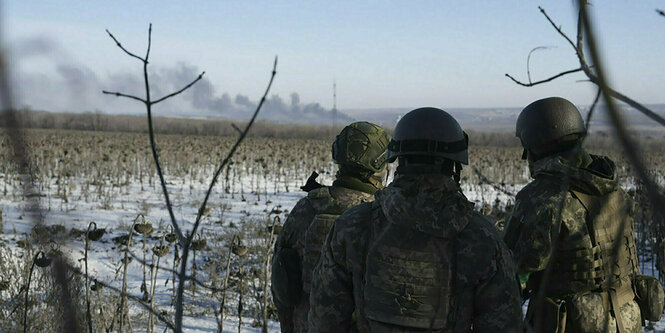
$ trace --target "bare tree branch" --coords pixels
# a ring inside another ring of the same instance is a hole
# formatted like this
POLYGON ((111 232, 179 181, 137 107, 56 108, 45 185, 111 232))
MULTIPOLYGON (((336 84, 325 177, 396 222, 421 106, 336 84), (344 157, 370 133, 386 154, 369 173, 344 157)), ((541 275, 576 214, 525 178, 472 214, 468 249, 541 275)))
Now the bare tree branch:
POLYGON ((145 62, 148 62, 151 48, 151 39, 152 27, 152 23, 149 23, 148 39, 147 52, 146 50, 145 62))
POLYGON ((585 127, 588 133, 590 126, 591 119, 596 106, 601 94, 602 90, 602 89, 599 88, 593 102, 588 111, 585 123, 585 127))
MULTIPOLYGON (((605 91, 611 96, 625 103, 644 114, 648 117, 655 121, 665 127, 665 118, 664 118, 648 108, 626 96, 609 87, 606 87, 605 91)), ((592 78, 593 83, 599 84, 596 82, 592 78)))
POLYGON ((531 55, 536 51, 541 50, 545 50, 556 47, 554 46, 540 46, 533 48, 529 53, 527 59, 527 76, 530 84, 531 83, 532 83, 530 72, 530 61, 531 55))
POLYGON ((118 92, 112 92, 104 90, 101 92, 104 94, 114 95, 117 97, 123 97, 133 99, 139 101, 143 103, 147 103, 144 99, 131 95, 126 94, 118 92))
MULTIPOLYGON (((551 81, 560 77, 579 71, 583 71, 592 83, 600 85, 597 74, 593 72, 592 67, 588 64, 584 54, 583 29, 582 14, 580 13, 578 17, 577 36, 577 43, 574 43, 562 30, 560 26, 557 26, 542 7, 538 7, 540 11, 561 36, 566 39, 575 51, 580 64, 580 69, 566 71, 544 80, 539 81, 532 83, 524 83, 517 80, 509 74, 504 74, 515 83, 527 87, 529 87, 551 81)), ((665 119, 645 106, 615 90, 610 87, 606 87, 605 91, 608 95, 621 101, 641 112, 661 125, 665 126, 665 119)))
POLYGON ((231 123, 231 127, 237 131, 241 136, 243 132, 237 125, 236 125, 233 123, 231 123))
POLYGON ((573 49, 577 49, 576 44, 562 31, 561 26, 557 26, 542 7, 538 6, 540 7, 538 7, 540 11, 561 36, 564 37, 573 48, 573 49))
MULTIPOLYGON (((607 109, 616 132, 627 156, 634 168, 637 175, 646 187, 648 197, 653 207, 658 207, 662 210, 665 206, 665 199, 661 194, 659 186, 652 180, 647 171, 638 149, 638 147, 630 136, 620 113, 612 98, 608 94, 609 90, 603 64, 599 54, 594 34, 591 25, 591 20, 586 9, 586 0, 578 0, 579 9, 583 18, 583 25, 590 53, 596 67, 598 79, 598 84, 603 93, 604 100, 607 105, 607 109)), ((614 272, 617 266, 617 263, 619 250, 623 243, 621 239, 617 239, 613 242, 612 253, 612 258, 615 258, 615 262, 611 267, 610 277, 615 277, 614 272)), ((661 210, 653 209, 654 221, 658 221, 658 215, 663 215, 661 210)), ((620 231, 622 235, 627 225, 628 219, 624 219, 621 224, 620 231)), ((617 322, 620 331, 622 325, 617 313, 617 322)), ((609 323, 607 320, 606 328, 609 323)), ((618 309, 614 309, 615 313, 618 309)))
POLYGON ((220 174, 248 133, 264 103, 272 85, 276 72, 278 58, 275 57, 271 76, 267 88, 252 117, 245 127, 245 129, 217 169, 210 184, 205 197, 199 210, 192 230, 183 244, 183 252, 181 258, 181 266, 179 276, 179 285, 177 289, 176 302, 175 326, 178 333, 182 330, 182 323, 184 288, 184 284, 185 280, 183 278, 186 274, 187 262, 191 241, 194 237, 199 226, 209 198, 220 174))
POLYGON ((175 96, 181 93, 189 88, 197 82, 202 79, 202 78, 205 73, 205 71, 204 70, 197 78, 187 85, 181 89, 175 92, 158 99, 155 101, 151 102, 152 105, 156 104, 171 97, 175 96))
POLYGON ((519 85, 527 87, 530 87, 544 83, 552 81, 560 77, 577 72, 583 71, 583 68, 576 68, 578 69, 569 70, 558 74, 546 79, 534 82, 524 83, 517 80, 509 74, 506 73, 505 76, 509 78, 514 82, 519 85))
MULTIPOLYGON (((143 61, 143 69, 146 98, 142 99, 138 97, 120 93, 118 92, 114 93, 103 91, 103 93, 130 98, 140 101, 146 105, 150 146, 155 163, 166 205, 174 232, 177 234, 181 244, 184 244, 185 238, 179 226, 175 217, 161 166, 154 136, 152 116, 152 103, 150 97, 150 90, 148 70, 148 58, 150 53, 151 43, 152 24, 150 24, 148 34, 148 45, 145 59, 139 57, 127 51, 111 33, 107 30, 105 30, 121 49, 129 55, 143 61)), ((180 91, 165 97, 157 101, 158 102, 175 95, 183 91, 188 88, 200 79, 200 78, 191 83, 180 91)))
MULTIPOLYGON (((630 162, 635 167, 635 172, 640 180, 644 183, 647 190, 648 196, 653 206, 662 208, 665 207, 665 200, 660 193, 660 190, 657 184, 653 182, 647 171, 638 148, 625 126, 625 122, 615 104, 613 99, 609 98, 614 93, 609 87, 605 78, 599 52, 598 52, 594 34, 591 29, 590 24, 590 19, 584 5, 586 0, 577 0, 583 15, 585 35, 588 41, 589 50, 596 66, 598 84, 602 92, 612 123, 614 126, 618 137, 630 162)), ((658 212, 658 210, 653 211, 658 212)))
POLYGON ((132 53, 125 49, 122 45, 114 36, 108 29, 104 29, 113 40, 120 49, 130 56, 135 58, 145 63, 147 62, 147 60, 136 55, 132 53))
MULTIPOLYGON (((167 189, 165 180, 160 162, 154 133, 152 117, 152 106, 149 81, 148 68, 148 61, 146 60, 143 67, 146 99, 146 106, 150 145, 157 172, 160 180, 160 184, 165 200, 166 205, 174 232, 177 234, 181 244, 184 244, 185 237, 180 228, 175 217, 167 189)), ((151 35, 151 24, 149 30, 149 35, 151 35)), ((147 54, 149 54, 148 50, 147 54)))

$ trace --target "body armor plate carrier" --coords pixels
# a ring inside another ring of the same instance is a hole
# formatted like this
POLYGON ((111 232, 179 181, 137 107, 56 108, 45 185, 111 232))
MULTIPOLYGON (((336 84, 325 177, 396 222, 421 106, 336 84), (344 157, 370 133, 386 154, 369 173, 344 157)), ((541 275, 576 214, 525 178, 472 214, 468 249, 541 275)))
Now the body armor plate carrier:
POLYGON ((610 289, 620 289, 631 288, 630 281, 631 276, 639 271, 636 251, 633 220, 628 211, 630 202, 623 191, 617 190, 602 196, 593 196, 577 191, 572 191, 573 195, 581 202, 587 212, 586 222, 590 240, 591 248, 582 244, 574 250, 560 250, 556 253, 551 282, 553 289, 566 291, 572 293, 583 291, 606 291, 610 289), (619 243, 618 251, 614 251, 615 242, 619 243))
POLYGON ((454 303, 455 252, 453 239, 444 239, 439 236, 414 229, 406 225, 387 222, 375 207, 371 223, 372 233, 365 262, 364 307, 365 315, 370 321, 420 329, 442 330, 451 326, 454 303))
POLYGON ((316 213, 305 234, 304 247, 304 254, 302 270, 303 290, 309 293, 311 286, 313 272, 320 258, 321 250, 327 236, 335 221, 343 212, 352 207, 363 202, 369 201, 373 196, 364 192, 338 187, 321 187, 309 192, 307 198, 312 204, 316 213))

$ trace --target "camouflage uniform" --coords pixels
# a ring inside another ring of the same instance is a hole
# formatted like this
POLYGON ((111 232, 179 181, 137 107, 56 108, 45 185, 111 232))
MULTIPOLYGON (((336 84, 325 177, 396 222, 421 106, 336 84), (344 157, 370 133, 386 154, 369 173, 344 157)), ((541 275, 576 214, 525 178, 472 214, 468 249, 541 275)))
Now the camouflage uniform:
POLYGON ((514 255, 520 279, 532 293, 527 318, 536 326, 547 326, 536 331, 566 332, 605 332, 604 327, 608 324, 608 332, 617 332, 617 327, 612 304, 619 305, 624 332, 641 332, 640 311, 631 288, 631 279, 638 271, 632 215, 632 203, 618 185, 614 163, 606 157, 591 155, 579 147, 571 151, 542 158, 529 164, 534 180, 518 193, 514 210, 507 222, 504 239, 514 255), (546 300, 537 306, 533 296, 541 291, 546 300), (612 243, 617 239, 622 245, 616 255, 612 251, 612 243), (565 179, 569 180, 569 188, 564 192, 565 179), (543 277, 550 264, 550 276, 543 277), (604 207, 593 209, 591 202, 604 207), (544 290, 539 289, 545 277, 544 290), (534 323, 533 318, 540 318, 541 322, 534 323), (620 227, 625 220, 623 234, 620 227), (612 271, 616 278, 609 278, 612 271), (553 315, 555 322, 548 322, 553 315), (556 325, 563 326, 556 331, 556 325))
POLYGON ((319 260, 323 243, 335 219, 347 209, 358 204, 373 200, 373 195, 378 188, 382 188, 386 173, 386 151, 390 138, 383 128, 375 124, 360 121, 350 124, 339 133, 332 145, 332 159, 339 167, 333 186, 325 187, 315 182, 317 172, 312 173, 306 184, 301 189, 308 192, 308 196, 298 202, 289 216, 275 245, 275 255, 272 263, 271 288, 279 318, 282 332, 308 332, 309 294, 312 272, 319 260))
POLYGON ((408 331, 459 332, 477 331, 488 332, 519 332, 521 327, 521 309, 514 268, 507 250, 493 226, 484 218, 473 212, 472 206, 461 193, 456 182, 448 176, 435 174, 417 175, 397 175, 392 185, 376 193, 374 202, 362 204, 347 211, 337 219, 323 247, 320 261, 315 271, 311 291, 309 320, 312 332, 344 332, 355 331, 404 332, 408 331))
POLYGON ((333 186, 320 188, 310 191, 307 196, 299 201, 290 213, 279 236, 275 245, 275 253, 284 248, 292 248, 296 250, 302 266, 302 278, 303 290, 300 298, 294 308, 281 304, 276 304, 283 332, 307 332, 308 328, 309 295, 308 291, 311 278, 311 271, 318 260, 321 246, 331 226, 326 224, 325 219, 321 222, 321 216, 327 217, 333 220, 347 209, 358 204, 373 200, 372 194, 376 189, 360 185, 358 180, 353 180, 348 177, 343 177, 334 181, 333 186))

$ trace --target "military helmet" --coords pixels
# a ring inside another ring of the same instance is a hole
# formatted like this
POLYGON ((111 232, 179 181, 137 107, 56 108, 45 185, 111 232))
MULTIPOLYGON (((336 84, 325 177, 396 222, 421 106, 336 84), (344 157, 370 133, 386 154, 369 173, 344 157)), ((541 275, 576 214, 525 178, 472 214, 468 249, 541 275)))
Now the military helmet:
POLYGON ((559 97, 548 97, 550 98, 541 99, 530 104, 522 110, 517 120, 516 127, 516 136, 521 140, 523 147, 527 150, 535 150, 533 151, 552 149, 546 147, 555 145, 565 141, 574 141, 584 136, 586 132, 585 124, 576 106, 566 99, 559 97))
POLYGON ((416 155, 441 157, 464 164, 468 164, 468 137, 454 117, 441 109, 430 107, 423 107, 411 111, 403 116, 396 125, 394 135, 388 147, 387 162, 394 162, 397 157, 401 156, 416 155))
POLYGON ((345 127, 337 136, 332 146, 332 157, 335 163, 342 165, 347 165, 367 170, 375 173, 383 171, 386 164, 385 157, 386 151, 390 138, 384 129, 377 125, 367 122, 355 122, 345 127))

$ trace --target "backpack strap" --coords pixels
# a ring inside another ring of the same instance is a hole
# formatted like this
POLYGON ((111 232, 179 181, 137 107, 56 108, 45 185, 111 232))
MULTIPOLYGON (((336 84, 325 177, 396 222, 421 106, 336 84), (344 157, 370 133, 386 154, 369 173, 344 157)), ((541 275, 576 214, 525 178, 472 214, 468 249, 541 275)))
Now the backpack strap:
MULTIPOLYGON (((366 270, 367 266, 369 251, 369 247, 373 240, 373 236, 375 229, 375 225, 381 223, 380 214, 381 216, 381 211, 380 204, 376 201, 369 203, 370 207, 363 215, 363 220, 369 221, 368 226, 368 230, 365 242, 365 254, 362 263, 362 275, 361 279, 363 288, 365 287, 367 274, 366 270)), ((358 301, 359 303, 355 308, 354 314, 358 321, 355 326, 359 329, 366 323, 360 322, 362 318, 367 318, 364 313, 359 313, 360 309, 365 309, 364 301, 364 297, 360 297, 358 301)), ((367 326, 366 329, 370 329, 367 326)))
POLYGON ((593 247, 596 243, 595 234, 595 229, 591 221, 590 217, 595 211, 597 207, 597 200, 590 195, 579 191, 571 190, 570 189, 570 193, 580 202, 587 212, 587 215, 585 219, 585 222, 589 236, 593 247))

